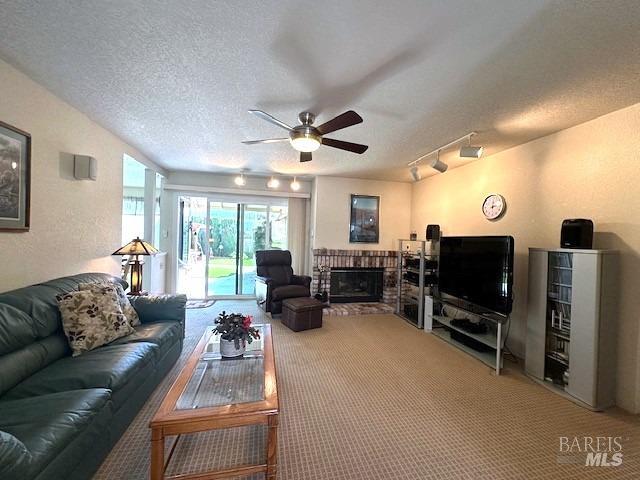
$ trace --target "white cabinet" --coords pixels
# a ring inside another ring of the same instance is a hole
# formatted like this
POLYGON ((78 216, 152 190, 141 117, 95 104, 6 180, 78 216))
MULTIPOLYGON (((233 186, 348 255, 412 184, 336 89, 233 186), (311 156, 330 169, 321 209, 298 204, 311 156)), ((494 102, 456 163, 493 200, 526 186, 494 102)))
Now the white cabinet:
POLYGON ((566 249, 547 250, 543 249, 529 249, 529 283, 525 371, 531 376, 591 408, 599 410, 615 404, 616 317, 615 313, 616 273, 617 254, 613 251, 566 249))
POLYGON ((166 293, 166 272, 167 256, 166 252, 160 252, 155 255, 146 257, 145 258, 143 280, 145 284, 143 288, 153 295, 160 295, 166 293))

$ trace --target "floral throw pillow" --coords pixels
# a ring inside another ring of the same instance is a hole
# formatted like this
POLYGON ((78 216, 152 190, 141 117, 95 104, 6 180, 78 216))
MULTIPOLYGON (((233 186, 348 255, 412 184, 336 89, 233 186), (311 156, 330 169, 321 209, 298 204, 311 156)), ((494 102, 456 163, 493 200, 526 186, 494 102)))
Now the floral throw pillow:
POLYGON ((66 293, 57 296, 58 304, 61 313, 63 328, 72 350, 72 355, 76 356, 134 332, 121 310, 117 295, 113 290, 102 293, 95 293, 90 290, 66 293))
POLYGON ((132 327, 134 327, 141 324, 138 314, 130 302, 121 285, 109 283, 85 283, 79 285, 79 290, 89 290, 98 293, 102 293, 106 289, 111 289, 116 293, 122 311, 132 327))

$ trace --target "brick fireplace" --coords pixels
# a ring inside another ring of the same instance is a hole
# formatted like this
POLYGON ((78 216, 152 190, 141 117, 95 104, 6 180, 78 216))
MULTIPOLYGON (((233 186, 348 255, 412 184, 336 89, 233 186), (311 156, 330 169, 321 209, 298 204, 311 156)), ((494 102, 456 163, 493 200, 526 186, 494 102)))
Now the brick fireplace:
POLYGON ((346 250, 324 249, 313 249, 312 295, 322 290, 330 291, 331 269, 344 271, 349 269, 368 270, 381 269, 383 277, 382 286, 382 302, 394 306, 397 298, 397 252, 392 250, 346 250), (318 288, 320 281, 320 269, 323 265, 326 269, 323 275, 322 285, 318 288))

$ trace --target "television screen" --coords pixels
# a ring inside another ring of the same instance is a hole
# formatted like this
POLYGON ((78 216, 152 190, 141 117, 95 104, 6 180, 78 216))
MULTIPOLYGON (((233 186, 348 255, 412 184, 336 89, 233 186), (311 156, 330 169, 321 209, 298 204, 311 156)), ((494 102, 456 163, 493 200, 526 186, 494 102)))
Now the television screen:
POLYGON ((490 311, 505 315, 511 314, 512 306, 513 264, 514 254, 514 239, 510 236, 486 236, 482 237, 442 237, 440 244, 439 289, 444 298, 451 296, 490 311))

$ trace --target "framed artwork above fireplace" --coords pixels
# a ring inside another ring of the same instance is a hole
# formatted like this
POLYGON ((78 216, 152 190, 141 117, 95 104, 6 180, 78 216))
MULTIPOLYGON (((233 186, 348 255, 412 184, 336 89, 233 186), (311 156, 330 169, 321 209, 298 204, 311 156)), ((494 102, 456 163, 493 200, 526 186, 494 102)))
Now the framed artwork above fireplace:
POLYGON ((379 243, 379 218, 380 196, 361 195, 351 194, 350 205, 350 220, 349 243, 379 243))

